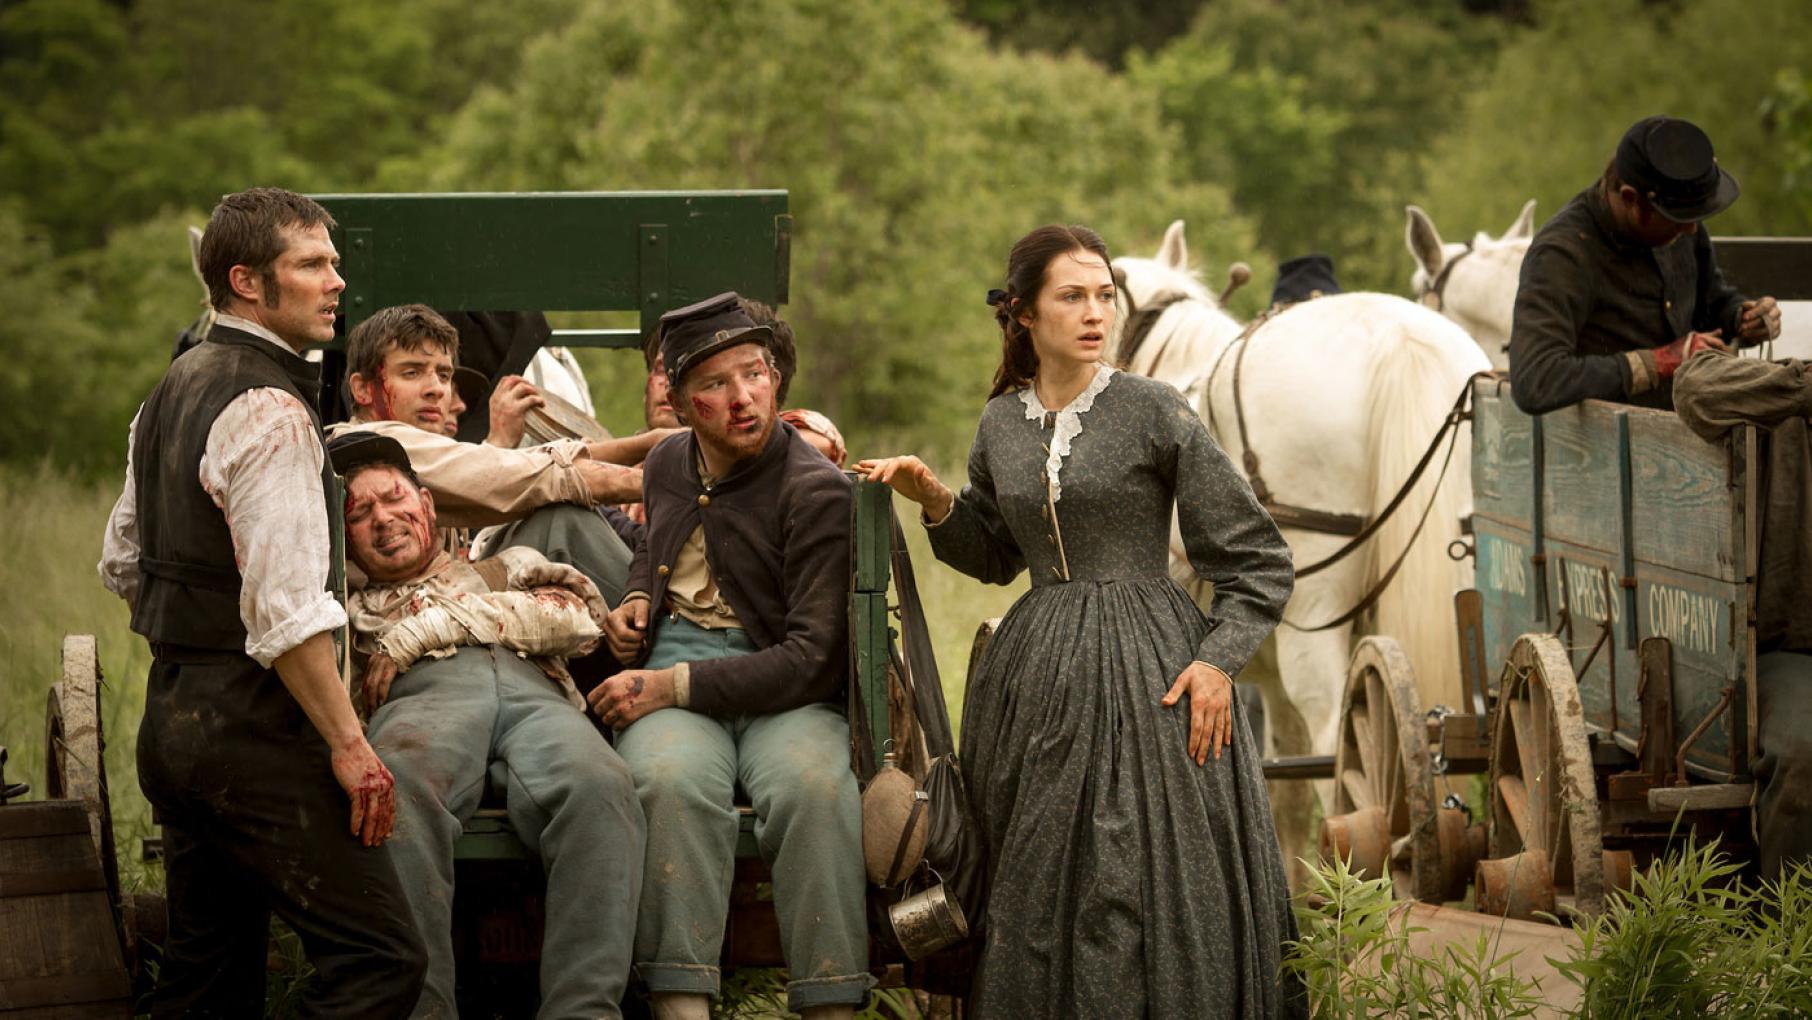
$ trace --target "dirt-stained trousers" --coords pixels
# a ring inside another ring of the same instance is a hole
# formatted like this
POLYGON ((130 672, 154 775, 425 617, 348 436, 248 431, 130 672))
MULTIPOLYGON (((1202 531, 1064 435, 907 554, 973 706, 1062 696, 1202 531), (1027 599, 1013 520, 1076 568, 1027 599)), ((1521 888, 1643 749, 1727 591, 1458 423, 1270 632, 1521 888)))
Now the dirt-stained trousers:
MULTIPOLYGON (((816 704, 768 715, 720 719, 678 708, 661 709, 636 721, 617 736, 617 748, 629 766, 650 825, 641 912, 636 931, 636 974, 651 993, 718 994, 720 957, 740 823, 735 801, 740 789, 757 816, 754 833, 760 853, 771 867, 783 954, 789 965, 788 1008, 796 1012, 817 1006, 864 1003, 870 986, 859 792, 850 765, 848 719, 832 704, 816 704)), ((705 630, 679 617, 662 617, 647 668, 752 653, 754 646, 742 630, 705 630)))
POLYGON ((501 792, 515 833, 541 860, 547 881, 546 914, 540 969, 541 1019, 618 1017, 631 963, 631 941, 640 890, 645 828, 628 769, 584 715, 565 699, 536 666, 506 650, 493 647, 463 647, 451 658, 422 660, 395 679, 387 700, 370 719, 369 740, 397 780, 399 817, 390 845, 411 911, 427 945, 428 974, 415 1017, 456 1017, 452 912, 455 840, 480 803, 488 774, 501 792))

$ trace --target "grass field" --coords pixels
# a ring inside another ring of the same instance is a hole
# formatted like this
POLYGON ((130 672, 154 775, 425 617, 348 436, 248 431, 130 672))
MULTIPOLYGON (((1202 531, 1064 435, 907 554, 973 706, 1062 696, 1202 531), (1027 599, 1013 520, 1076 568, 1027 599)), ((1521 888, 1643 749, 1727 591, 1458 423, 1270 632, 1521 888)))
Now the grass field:
MULTIPOLYGON (((101 587, 96 571, 104 522, 119 491, 114 485, 79 481, 52 469, 0 468, 0 518, 10 533, 0 549, 0 745, 9 749, 8 779, 32 783, 34 797, 42 796, 44 777, 44 716, 47 691, 59 676, 61 640, 68 633, 93 633, 97 638, 105 684, 102 694, 106 760, 122 874, 130 886, 160 881, 157 871, 139 862, 140 839, 151 831, 149 810, 137 787, 134 742, 144 703, 144 683, 151 656, 143 640, 129 631, 126 605, 101 587)), ((970 642, 979 620, 1000 615, 1025 587, 1023 579, 1009 589, 982 585, 934 562, 926 545, 922 528, 909 522, 905 528, 953 717, 960 719, 962 686, 970 642)))

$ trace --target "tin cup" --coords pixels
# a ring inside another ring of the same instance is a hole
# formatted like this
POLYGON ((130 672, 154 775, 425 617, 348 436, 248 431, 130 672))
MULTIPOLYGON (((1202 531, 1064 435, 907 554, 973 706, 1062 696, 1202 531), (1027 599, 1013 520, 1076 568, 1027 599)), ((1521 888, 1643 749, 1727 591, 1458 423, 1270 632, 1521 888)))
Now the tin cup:
POLYGON ((896 938, 910 959, 915 962, 966 937, 970 929, 959 903, 945 894, 945 885, 941 882, 888 907, 889 920, 896 938))

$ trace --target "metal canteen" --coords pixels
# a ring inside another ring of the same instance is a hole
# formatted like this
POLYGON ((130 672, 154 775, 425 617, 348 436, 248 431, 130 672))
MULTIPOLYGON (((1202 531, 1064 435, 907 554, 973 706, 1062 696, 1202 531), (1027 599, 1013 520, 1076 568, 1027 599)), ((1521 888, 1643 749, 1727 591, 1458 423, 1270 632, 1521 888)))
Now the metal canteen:
POLYGON ((945 894, 945 886, 941 882, 888 907, 888 916, 896 938, 910 959, 915 962, 966 937, 970 929, 959 903, 945 894))

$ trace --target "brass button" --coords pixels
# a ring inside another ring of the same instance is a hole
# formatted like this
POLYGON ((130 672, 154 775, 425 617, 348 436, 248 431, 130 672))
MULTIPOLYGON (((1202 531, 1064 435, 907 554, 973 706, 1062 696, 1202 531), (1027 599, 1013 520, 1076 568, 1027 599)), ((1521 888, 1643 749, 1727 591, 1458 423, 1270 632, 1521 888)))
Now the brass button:
POLYGON ((709 506, 711 500, 708 494, 701 494, 697 498, 697 502, 698 506, 703 507, 709 506))
POLYGON ((1671 300, 1664 300, 1664 308, 1671 311, 1672 305, 1671 300))
POLYGON ((657 574, 662 577, 668 576, 671 572, 671 568, 667 565, 663 564, 657 568, 657 574))

